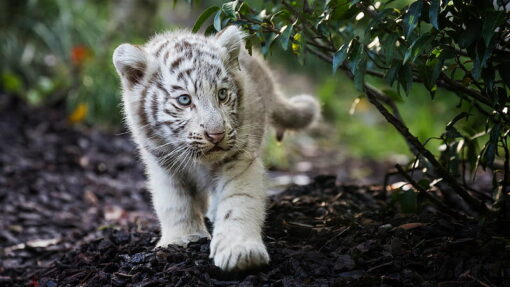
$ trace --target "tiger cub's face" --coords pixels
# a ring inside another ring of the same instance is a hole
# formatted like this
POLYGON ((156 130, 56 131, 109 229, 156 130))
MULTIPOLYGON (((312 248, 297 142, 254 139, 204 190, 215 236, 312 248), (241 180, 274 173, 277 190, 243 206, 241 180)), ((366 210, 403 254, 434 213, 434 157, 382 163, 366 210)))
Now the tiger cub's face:
POLYGON ((238 111, 241 94, 240 86, 232 75, 233 69, 238 69, 237 59, 242 41, 242 34, 236 29, 227 28, 214 37, 205 37, 201 35, 179 34, 171 33, 158 36, 142 47, 125 44, 120 45, 114 53, 114 64, 122 79, 125 95, 124 99, 125 103, 130 101, 126 97, 135 97, 131 101, 137 101, 137 107, 132 114, 138 119, 139 127, 147 140, 151 141, 155 150, 164 156, 214 161, 220 159, 228 151, 236 146, 237 129, 239 124, 238 111))

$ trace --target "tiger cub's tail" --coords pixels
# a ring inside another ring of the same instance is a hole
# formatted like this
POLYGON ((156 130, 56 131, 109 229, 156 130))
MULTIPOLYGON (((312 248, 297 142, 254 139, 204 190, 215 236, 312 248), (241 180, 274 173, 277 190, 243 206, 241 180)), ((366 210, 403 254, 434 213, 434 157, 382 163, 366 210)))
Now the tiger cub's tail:
POLYGON ((282 94, 276 94, 275 100, 271 115, 272 125, 276 128, 278 141, 282 141, 285 130, 300 130, 308 127, 320 117, 320 106, 317 100, 313 97, 309 95, 300 95, 289 98, 285 98, 282 94))

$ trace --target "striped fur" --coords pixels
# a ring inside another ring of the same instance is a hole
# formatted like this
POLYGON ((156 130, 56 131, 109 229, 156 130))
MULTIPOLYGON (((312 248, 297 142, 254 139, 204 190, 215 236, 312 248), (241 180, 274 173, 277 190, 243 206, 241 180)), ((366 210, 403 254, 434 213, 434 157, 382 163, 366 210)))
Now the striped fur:
POLYGON ((123 43, 114 51, 113 60, 122 82, 125 117, 146 166, 149 188, 153 196, 153 203, 161 225, 161 238, 157 246, 165 246, 169 244, 184 244, 202 237, 210 237, 203 223, 205 213, 215 224, 211 246, 211 257, 218 266, 225 270, 242 269, 267 263, 269 258, 261 236, 261 230, 265 215, 265 202, 264 169, 259 156, 267 124, 272 123, 279 131, 304 128, 317 118, 319 111, 317 103, 311 96, 301 96, 287 100, 278 90, 268 69, 258 56, 250 56, 243 48, 243 34, 234 25, 211 37, 180 31, 170 32, 158 35, 141 47, 123 43), (220 99, 219 94, 221 89, 226 89, 226 98, 220 99))

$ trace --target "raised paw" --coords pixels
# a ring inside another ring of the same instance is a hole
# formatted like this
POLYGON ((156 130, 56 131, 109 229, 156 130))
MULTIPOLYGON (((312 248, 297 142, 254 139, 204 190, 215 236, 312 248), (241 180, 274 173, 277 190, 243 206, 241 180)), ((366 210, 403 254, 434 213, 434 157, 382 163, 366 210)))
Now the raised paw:
POLYGON ((214 258, 214 264, 225 271, 239 270, 243 270, 267 264, 270 260, 266 248, 261 240, 231 241, 225 238, 217 240, 214 237, 211 243, 211 249, 210 258, 214 258))
POLYGON ((189 234, 182 236, 166 237, 162 237, 158 242, 156 245, 156 249, 158 247, 166 247, 169 245, 187 246, 187 244, 191 242, 195 242, 201 239, 202 238, 206 238, 210 239, 211 237, 209 233, 207 232, 201 232, 197 233, 189 234))

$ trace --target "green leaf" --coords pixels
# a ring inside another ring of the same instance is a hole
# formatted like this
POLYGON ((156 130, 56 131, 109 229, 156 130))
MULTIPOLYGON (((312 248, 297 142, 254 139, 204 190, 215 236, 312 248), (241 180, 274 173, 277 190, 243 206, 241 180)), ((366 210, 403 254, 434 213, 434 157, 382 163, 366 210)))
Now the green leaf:
POLYGON ((503 23, 505 19, 505 13, 502 11, 491 11, 487 13, 487 15, 483 19, 482 32, 482 36, 484 40, 485 46, 488 47, 490 43, 495 32, 496 27, 500 26, 503 23))
MULTIPOLYGON (((378 25, 381 22, 387 19, 388 16, 393 16, 391 15, 395 14, 395 10, 391 8, 386 8, 388 9, 385 9, 376 14, 375 16, 371 17, 371 21, 370 21, 368 26, 367 29, 369 29, 373 27, 378 25)), ((374 10, 377 11, 379 10, 374 10)))
POLYGON ((352 41, 349 51, 349 56, 350 60, 349 65, 351 71, 354 76, 358 67, 358 64, 361 59, 362 54, 364 54, 364 47, 357 41, 352 41))
POLYGON ((363 91, 365 81, 364 80, 366 70, 367 62, 367 57, 366 53, 362 53, 361 58, 357 65, 356 71, 354 75, 354 82, 355 86, 358 91, 363 91))
POLYGON ((403 64, 405 64, 410 60, 411 63, 415 61, 416 58, 420 55, 422 51, 428 49, 428 46, 433 39, 433 36, 427 33, 421 36, 415 40, 407 50, 404 56, 403 64))
POLYGON ((421 62, 416 65, 416 69, 418 72, 425 87, 433 94, 434 85, 431 80, 431 76, 433 68, 433 66, 437 61, 437 59, 432 59, 430 62, 430 59, 424 64, 421 62))
POLYGON ((192 29, 193 34, 194 33, 198 32, 198 31, 206 20, 214 13, 220 9, 220 8, 216 6, 212 6, 212 7, 207 8, 197 19, 192 29))
POLYGON ((503 62, 499 67, 498 71, 500 76, 507 86, 509 89, 510 87, 510 62, 503 62))
POLYGON ((23 84, 21 79, 18 75, 11 73, 3 73, 1 78, 2 82, 0 86, 4 86, 3 87, 7 92, 14 93, 20 93, 22 92, 23 84))
POLYGON ((239 7, 238 9, 238 13, 240 13, 242 15, 249 15, 251 12, 249 5, 246 2, 242 2, 239 7))
POLYGON ((461 112, 461 113, 457 115, 447 124, 447 128, 449 127, 453 127, 457 122, 465 118, 467 118, 471 115, 469 113, 465 112, 461 112))
POLYGON ((338 1, 334 1, 336 5, 333 5, 331 13, 329 14, 329 18, 331 21, 346 20, 351 18, 357 14, 358 13, 359 13, 358 9, 355 7, 350 6, 347 2, 347 0, 342 0, 338 1))
POLYGON ((479 39, 481 32, 481 26, 479 21, 471 21, 466 24, 466 28, 463 32, 458 35, 458 43, 461 48, 466 48, 471 46, 475 41, 479 39))
POLYGON ((428 190, 431 186, 431 181, 427 179, 422 179, 417 182, 419 186, 425 190, 428 190))
POLYGON ((407 96, 408 95, 413 83, 413 71, 411 65, 407 64, 403 65, 399 72, 398 78, 400 83, 404 89, 404 90, 407 96))
POLYGON ((480 47, 483 51, 484 49, 483 55, 481 59, 481 67, 485 68, 487 65, 489 58, 493 55, 493 51, 496 45, 495 44, 496 40, 494 37, 493 39, 489 45, 488 47, 480 47))
POLYGON ((391 67, 386 74, 385 77, 386 82, 391 86, 392 86, 396 78, 401 67, 401 63, 396 60, 393 62, 391 67))
POLYGON ((447 126, 445 130, 447 131, 445 133, 446 139, 450 139, 461 138, 463 137, 455 127, 451 126, 447 126))
POLYGON ((280 39, 281 46, 284 51, 287 51, 289 46, 289 41, 292 34, 294 25, 298 22, 297 21, 293 23, 293 24, 282 27, 280 39))
POLYGON ((404 21, 404 32, 406 36, 406 38, 408 38, 416 27, 418 23, 421 16, 421 14, 423 3, 422 1, 415 1, 417 2, 412 3, 409 8, 405 16, 404 21))
POLYGON ((360 0, 350 0, 349 3, 349 7, 351 7, 360 2, 360 0))
POLYGON ((441 0, 431 0, 431 2, 429 10, 429 18, 430 22, 436 30, 439 30, 438 17, 438 15, 440 11, 440 4, 441 0))
POLYGON ((490 133, 490 137, 486 147, 484 159, 487 166, 491 168, 493 167, 493 165, 497 151, 497 144, 501 127, 499 123, 493 126, 490 133))
POLYGON ((390 64, 391 63, 392 63, 395 52, 396 46, 396 42, 398 38, 398 34, 392 34, 390 35, 385 37, 384 41, 381 44, 382 47, 384 52, 386 63, 390 64))
POLYGON ((282 9, 271 15, 269 19, 269 22, 274 23, 280 22, 282 18, 283 19, 288 19, 290 14, 288 10, 284 9, 282 9))
POLYGON ((473 77, 474 80, 479 80, 481 76, 481 60, 479 55, 477 49, 475 49, 475 57, 473 67, 471 73, 473 77))
POLYGON ((400 201, 401 208, 403 213, 417 213, 418 209, 418 206, 417 193, 411 189, 404 191, 401 196, 400 201))
POLYGON ((494 86, 495 76, 495 70, 493 66, 491 66, 482 70, 482 79, 484 80, 485 84, 485 88, 488 94, 493 94, 494 92, 495 84, 494 86))
POLYGON ((236 9, 238 2, 237 0, 235 1, 228 2, 223 4, 221 9, 224 14, 228 17, 234 19, 236 18, 236 9))
POLYGON ((435 84, 439 76, 443 66, 444 66, 444 60, 441 58, 439 58, 435 64, 430 78, 430 85, 431 85, 435 84))
POLYGON ((217 32, 221 31, 222 27, 221 18, 222 11, 221 10, 217 12, 214 18, 213 25, 217 32))
POLYGON ((264 55, 267 55, 271 46, 274 41, 279 35, 280 34, 272 33, 267 33, 265 34, 264 35, 264 41, 263 45, 261 49, 261 53, 264 55))
POLYGON ((467 159, 469 163, 470 172, 474 175, 474 171, 475 171, 477 165, 478 153, 479 148, 477 139, 470 139, 466 141, 467 153, 467 159))
POLYGON ((341 66, 345 60, 347 56, 347 51, 349 47, 349 43, 344 43, 337 51, 333 57, 332 64, 332 73, 335 74, 339 66, 341 66))

